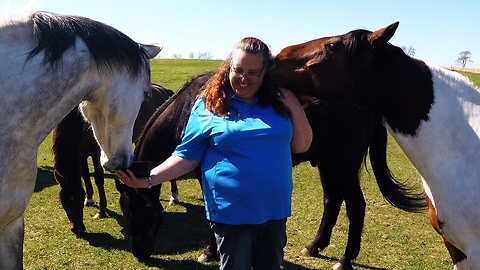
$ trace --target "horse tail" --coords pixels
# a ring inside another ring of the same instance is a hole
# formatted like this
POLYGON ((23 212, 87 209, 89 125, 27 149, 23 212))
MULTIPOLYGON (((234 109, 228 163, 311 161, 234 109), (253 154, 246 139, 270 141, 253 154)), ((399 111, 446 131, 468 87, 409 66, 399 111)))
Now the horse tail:
POLYGON ((418 212, 426 208, 426 202, 424 192, 415 192, 412 187, 398 181, 391 172, 387 164, 387 131, 378 117, 375 121, 374 129, 369 149, 370 162, 372 166, 378 186, 383 196, 389 203, 398 208, 408 212, 418 212))

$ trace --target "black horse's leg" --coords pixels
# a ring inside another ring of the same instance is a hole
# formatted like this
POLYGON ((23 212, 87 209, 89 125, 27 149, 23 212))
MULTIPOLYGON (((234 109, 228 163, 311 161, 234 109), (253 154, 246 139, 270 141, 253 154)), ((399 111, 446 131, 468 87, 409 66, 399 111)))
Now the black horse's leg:
POLYGON ((84 203, 85 206, 89 206, 94 205, 93 195, 94 193, 92 183, 90 178, 90 174, 89 170, 87 157, 80 157, 80 165, 79 163, 81 173, 81 177, 83 178, 85 186, 86 193, 86 197, 84 203))
POLYGON ((104 183, 104 170, 100 162, 100 151, 98 151, 98 155, 93 155, 92 157, 92 161, 94 168, 94 175, 95 183, 97 187, 99 199, 99 209, 98 213, 93 217, 95 218, 106 218, 107 216, 106 212, 107 206, 107 200, 105 192, 104 183))
POLYGON ((179 197, 178 199, 179 192, 177 184, 175 180, 171 180, 170 182, 171 186, 171 196, 169 201, 169 205, 171 206, 176 205, 179 203, 179 197))
POLYGON ((352 261, 357 258, 360 250, 361 239, 364 223, 366 204, 359 181, 358 174, 353 175, 343 178, 348 180, 343 186, 342 195, 345 199, 346 211, 349 222, 349 228, 347 244, 344 255, 334 268, 338 270, 353 269, 352 265, 352 261))
POLYGON ((198 259, 197 261, 201 263, 204 263, 214 261, 219 261, 219 256, 217 250, 216 240, 215 237, 213 229, 209 229, 209 244, 204 250, 202 254, 198 259))
POLYGON ((324 197, 323 201, 324 209, 320 225, 316 235, 313 241, 307 245, 301 254, 312 256, 318 256, 319 252, 324 249, 329 245, 333 228, 337 220, 343 200, 338 183, 334 177, 325 168, 321 168, 320 164, 318 170, 319 170, 321 182, 322 184, 324 197))

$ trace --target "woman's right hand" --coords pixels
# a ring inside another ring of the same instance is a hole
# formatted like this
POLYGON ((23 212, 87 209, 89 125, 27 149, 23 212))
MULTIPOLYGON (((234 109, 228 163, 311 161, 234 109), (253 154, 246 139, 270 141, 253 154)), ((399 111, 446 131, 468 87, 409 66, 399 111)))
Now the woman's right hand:
POLYGON ((139 179, 133 174, 133 172, 127 169, 127 171, 118 170, 115 172, 120 181, 124 183, 124 184, 133 188, 149 188, 150 186, 148 179, 149 178, 144 177, 139 179))

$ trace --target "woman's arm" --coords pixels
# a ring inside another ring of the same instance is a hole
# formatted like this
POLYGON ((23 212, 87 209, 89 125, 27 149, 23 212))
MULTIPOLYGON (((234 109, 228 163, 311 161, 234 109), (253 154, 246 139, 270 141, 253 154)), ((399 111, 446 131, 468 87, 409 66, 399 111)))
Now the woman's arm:
POLYGON ((293 92, 286 88, 279 88, 279 98, 288 109, 290 113, 290 116, 293 128, 293 135, 291 143, 291 151, 294 153, 301 153, 307 151, 312 141, 313 136, 311 127, 307 119, 303 108, 300 103, 298 99, 293 92))
POLYGON ((152 183, 150 185, 148 178, 144 177, 139 179, 129 170, 126 172, 120 170, 116 171, 116 175, 119 177, 122 182, 128 186, 135 188, 148 188, 154 185, 157 185, 167 181, 169 181, 181 176, 191 171, 200 165, 200 161, 184 159, 175 155, 172 155, 166 160, 162 163, 151 170, 150 175, 152 183))

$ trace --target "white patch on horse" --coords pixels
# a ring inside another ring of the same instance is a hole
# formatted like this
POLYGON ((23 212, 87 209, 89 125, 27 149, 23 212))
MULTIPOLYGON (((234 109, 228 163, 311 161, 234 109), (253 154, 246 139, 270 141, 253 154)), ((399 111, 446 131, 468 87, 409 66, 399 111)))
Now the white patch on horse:
MULTIPOLYGON (((471 192, 480 190, 480 181, 475 181, 480 175, 480 142, 479 138, 480 130, 480 93, 466 78, 455 73, 429 64, 433 79, 435 99, 429 114, 429 121, 423 122, 415 136, 406 136, 389 130, 424 179, 425 190, 435 207, 437 212, 438 220, 442 222, 442 230, 447 240, 465 252, 472 244, 472 239, 478 238, 478 226, 480 219, 478 192, 471 192)), ((480 252, 475 254, 480 256, 480 252)))

